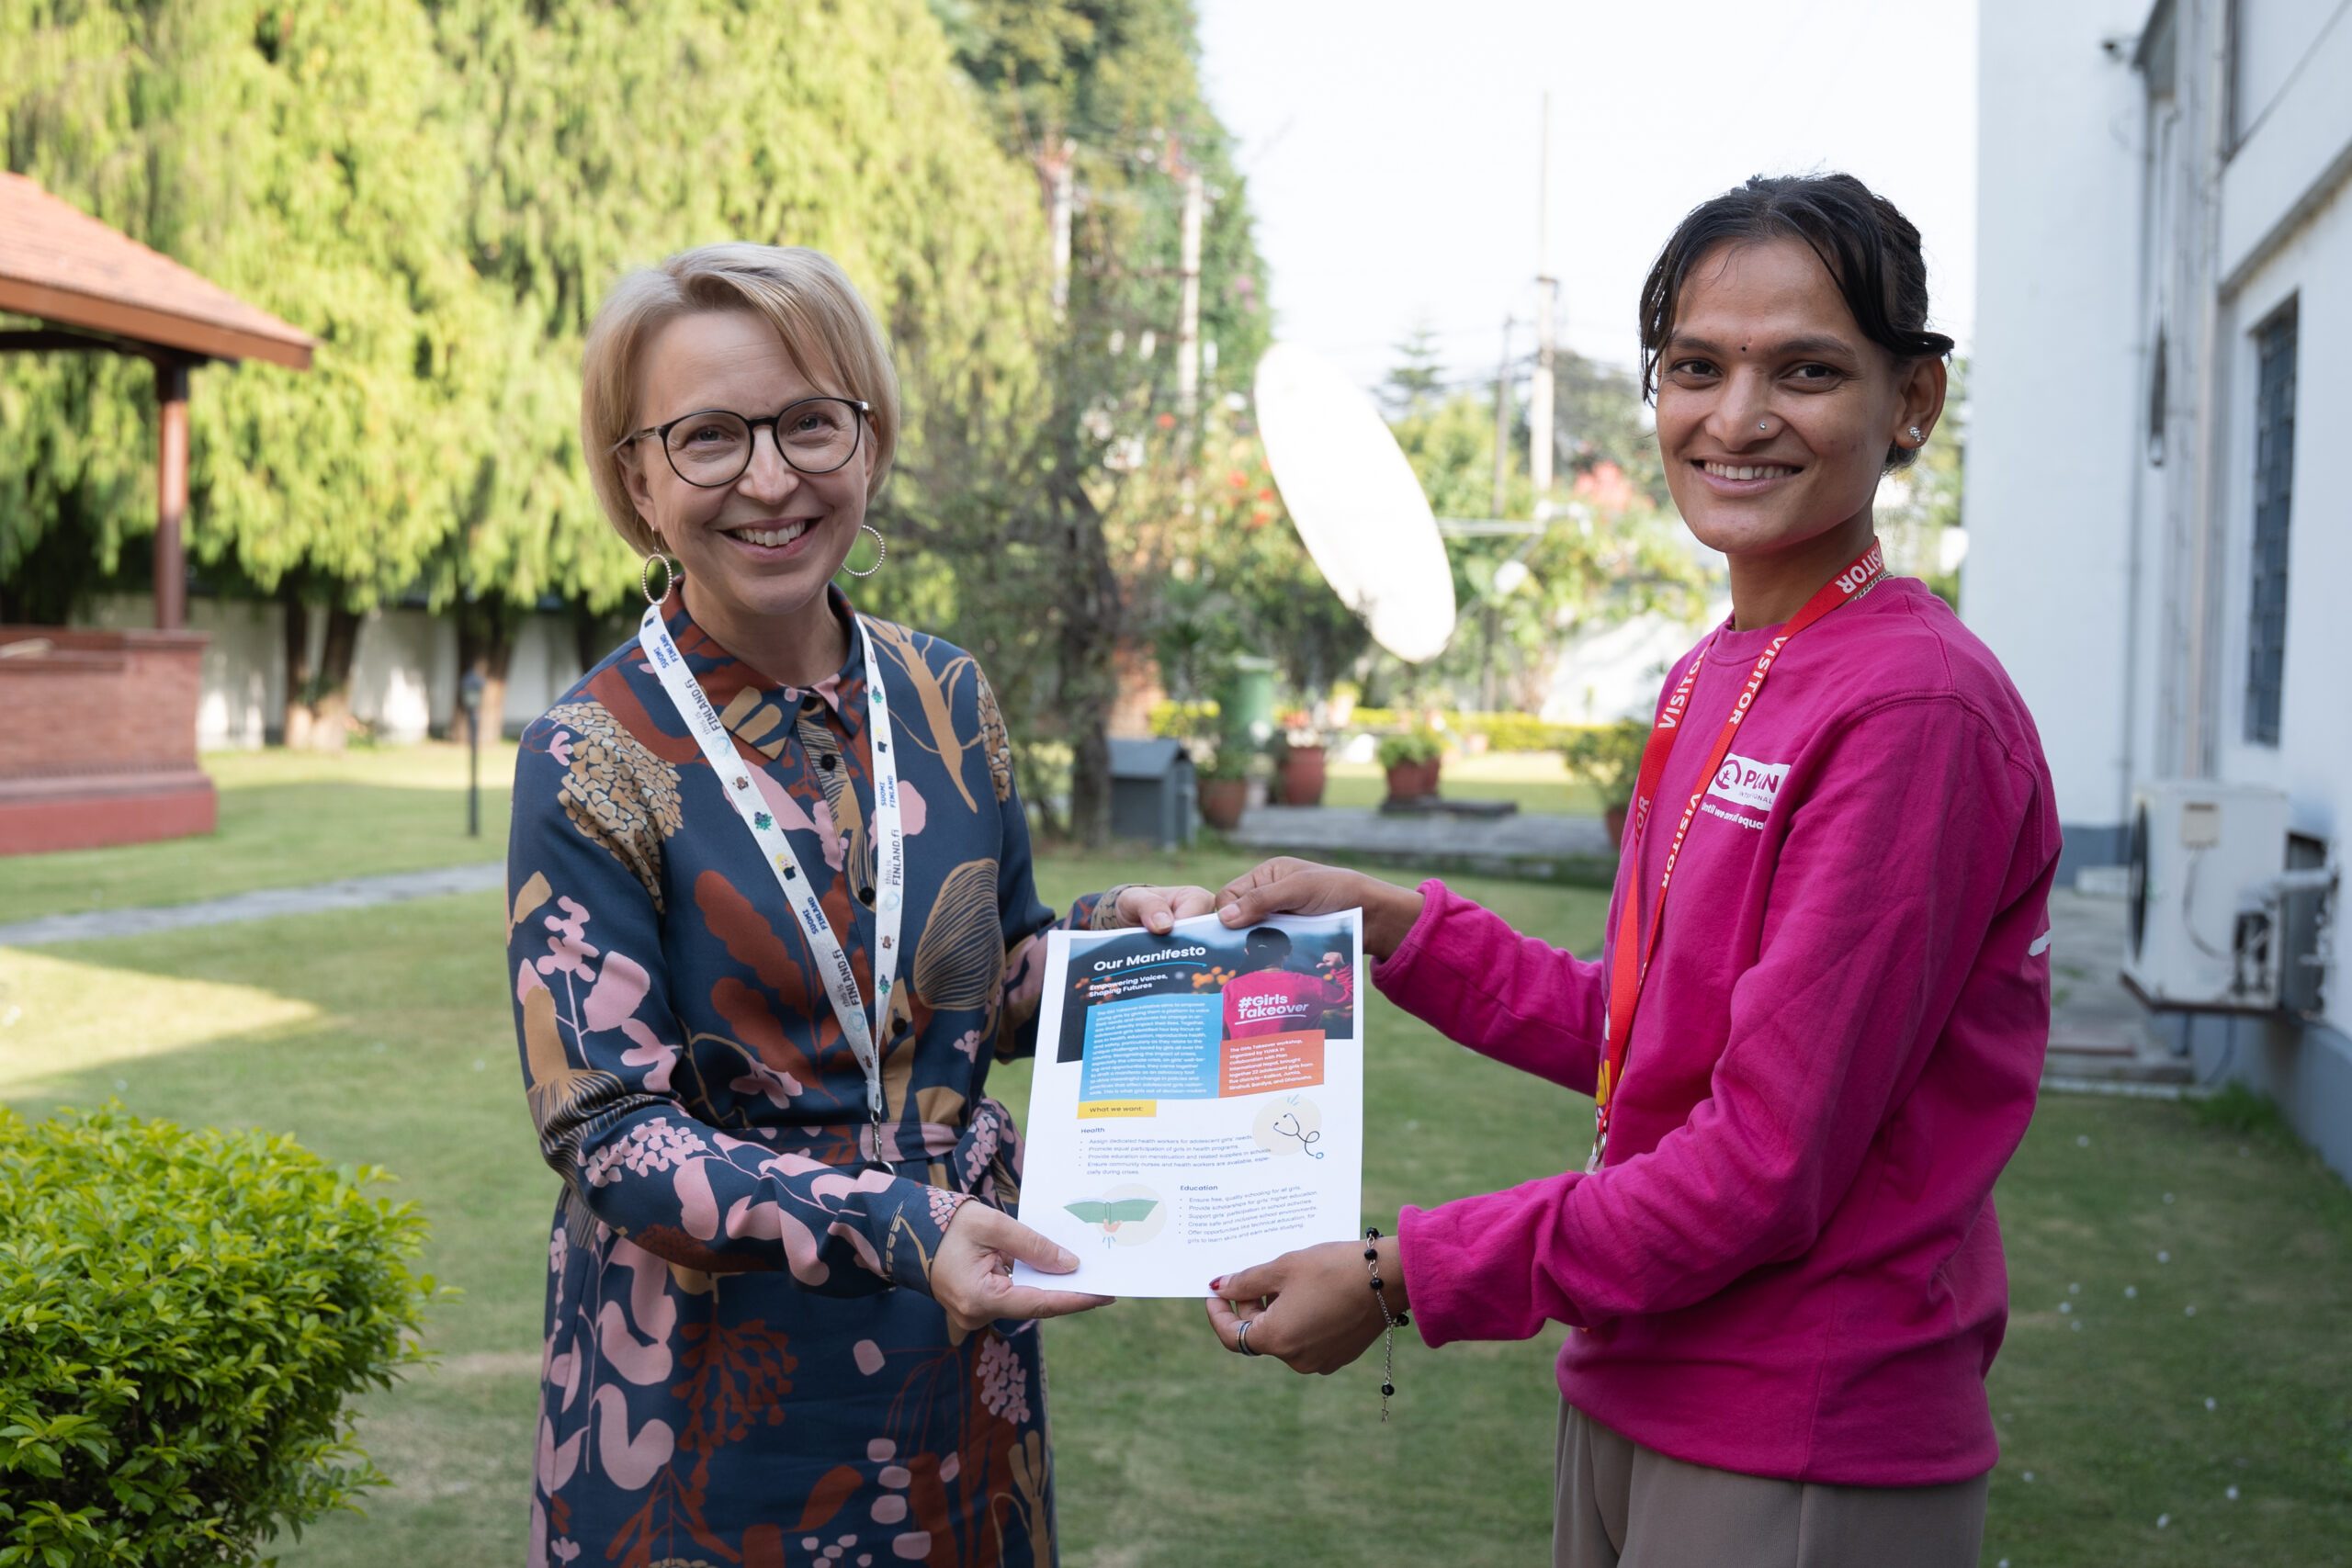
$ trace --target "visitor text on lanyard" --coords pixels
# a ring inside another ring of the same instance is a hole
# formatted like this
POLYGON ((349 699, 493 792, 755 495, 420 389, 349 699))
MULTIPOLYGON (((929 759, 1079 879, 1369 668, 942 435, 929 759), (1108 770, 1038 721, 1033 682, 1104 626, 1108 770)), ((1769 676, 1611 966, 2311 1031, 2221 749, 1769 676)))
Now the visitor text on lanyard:
POLYGON ((1821 588, 1788 622, 1759 656, 1687 800, 1668 848, 1645 922, 1640 915, 1640 853, 1657 793, 1713 637, 1700 648, 1659 714, 1644 751, 1631 809, 1632 828, 1625 852, 1633 868, 1619 913, 1610 964, 1604 1053, 1596 1085, 1596 1131, 1588 1169, 1600 1169, 1605 1151, 1614 1095, 1622 1084, 1636 1006, 1657 944, 1667 896, 1679 853, 1707 791, 1781 650, 1793 637, 1837 608, 1861 596, 1886 576, 1882 547, 1874 536, 1864 553, 1821 588))
POLYGON ((835 936, 811 878, 755 784, 752 768, 738 754, 730 733, 689 671, 656 605, 645 612, 638 638, 659 681, 692 732, 729 801, 753 837, 817 957, 835 1014, 865 1077, 876 1161, 884 1159, 884 1103, 879 1045, 887 1038, 888 1010, 903 917, 906 854, 887 694, 875 641, 861 616, 854 628, 863 650, 874 780, 873 839, 876 848, 876 951, 873 965, 875 990, 870 1026, 848 954, 835 936))

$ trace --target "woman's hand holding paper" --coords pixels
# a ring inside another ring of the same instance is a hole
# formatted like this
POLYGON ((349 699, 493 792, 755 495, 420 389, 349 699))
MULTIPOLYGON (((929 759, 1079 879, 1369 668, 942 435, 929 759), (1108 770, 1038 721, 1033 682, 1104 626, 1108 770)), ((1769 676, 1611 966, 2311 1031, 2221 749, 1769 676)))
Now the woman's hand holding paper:
POLYGON ((1374 959, 1386 959, 1400 945, 1420 914, 1425 898, 1418 889, 1404 888, 1361 873, 1287 856, 1271 858, 1227 885, 1214 897, 1225 925, 1235 928, 1251 925, 1277 914, 1318 915, 1362 908, 1365 950, 1374 959))
POLYGON ((1047 1273, 1068 1273, 1078 1268, 1078 1258, 1057 1244, 1010 1216, 978 1201, 963 1202, 941 1239, 928 1275, 932 1294, 958 1333, 972 1333, 997 1320, 1024 1320, 1064 1315, 1108 1304, 1114 1298, 1080 1292, 1046 1291, 1013 1283, 1010 1273, 1016 1259, 1047 1273))
POLYGON ((1300 1373, 1329 1374, 1353 1362, 1381 1336, 1387 1321, 1370 1287, 1375 1269, 1390 1314, 1404 1313, 1408 1303, 1397 1239, 1384 1236, 1377 1244, 1378 1261, 1368 1269, 1362 1242, 1332 1242, 1296 1250, 1213 1281, 1206 1307, 1212 1329, 1228 1350, 1243 1350, 1242 1325, 1248 1323, 1248 1351, 1277 1359, 1300 1373))
POLYGON ((1196 886, 1161 886, 1136 884, 1117 888, 1114 902, 1117 925, 1145 929, 1164 936, 1175 921, 1213 913, 1216 901, 1206 888, 1196 886))

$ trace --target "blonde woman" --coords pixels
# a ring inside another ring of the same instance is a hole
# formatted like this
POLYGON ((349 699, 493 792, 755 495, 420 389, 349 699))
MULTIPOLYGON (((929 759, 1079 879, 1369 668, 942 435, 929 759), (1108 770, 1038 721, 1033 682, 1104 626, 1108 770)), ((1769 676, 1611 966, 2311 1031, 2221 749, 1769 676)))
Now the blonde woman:
POLYGON ((1013 1258, 1065 1272, 1076 1260, 1012 1218, 1018 1135, 985 1087, 991 1061, 1033 1049, 1042 906, 999 705, 973 658, 932 636, 859 615, 832 581, 868 524, 900 427, 895 373, 876 322, 838 266, 814 251, 729 244, 687 252, 618 283, 586 343, 582 434, 609 520, 646 561, 647 613, 639 633, 586 673, 524 737, 514 794, 508 960, 529 1098, 544 1156, 564 1180, 552 1228, 529 1561, 1021 1564, 1054 1561, 1052 1491, 1035 1319, 1099 1305, 1102 1298, 1013 1287, 1013 1258))

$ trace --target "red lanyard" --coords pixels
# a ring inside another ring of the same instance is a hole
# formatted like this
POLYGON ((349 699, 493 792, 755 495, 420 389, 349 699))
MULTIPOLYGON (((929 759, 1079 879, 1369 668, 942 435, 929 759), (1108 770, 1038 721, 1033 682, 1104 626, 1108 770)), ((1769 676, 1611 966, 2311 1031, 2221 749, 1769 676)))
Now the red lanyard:
POLYGON ((1788 622, 1759 656, 1683 809, 1669 844, 1644 929, 1639 911, 1640 852, 1653 803, 1713 638, 1702 646, 1662 709, 1645 748, 1632 807, 1634 824, 1627 852, 1634 867, 1619 915, 1611 961, 1605 1049, 1597 1081, 1595 1141, 1588 1169, 1599 1169, 1605 1148, 1614 1089, 1622 1083, 1636 1005, 1657 945, 1668 890, 1683 844, 1703 798, 1781 651, 1799 632, 1871 589, 1886 575, 1881 544, 1873 537, 1863 554, 1822 587, 1788 622))

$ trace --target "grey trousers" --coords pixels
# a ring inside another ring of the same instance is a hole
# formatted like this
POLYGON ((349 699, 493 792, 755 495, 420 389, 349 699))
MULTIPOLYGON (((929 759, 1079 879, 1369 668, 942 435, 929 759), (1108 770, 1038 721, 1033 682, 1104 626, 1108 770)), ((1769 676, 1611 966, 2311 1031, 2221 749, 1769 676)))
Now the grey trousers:
POLYGON ((1799 1483, 1751 1476, 1679 1461, 1641 1446, 1563 1403, 1556 1453, 1554 1568, 1974 1568, 1979 1557, 1989 1477, 1917 1488, 1874 1488, 1799 1483))

